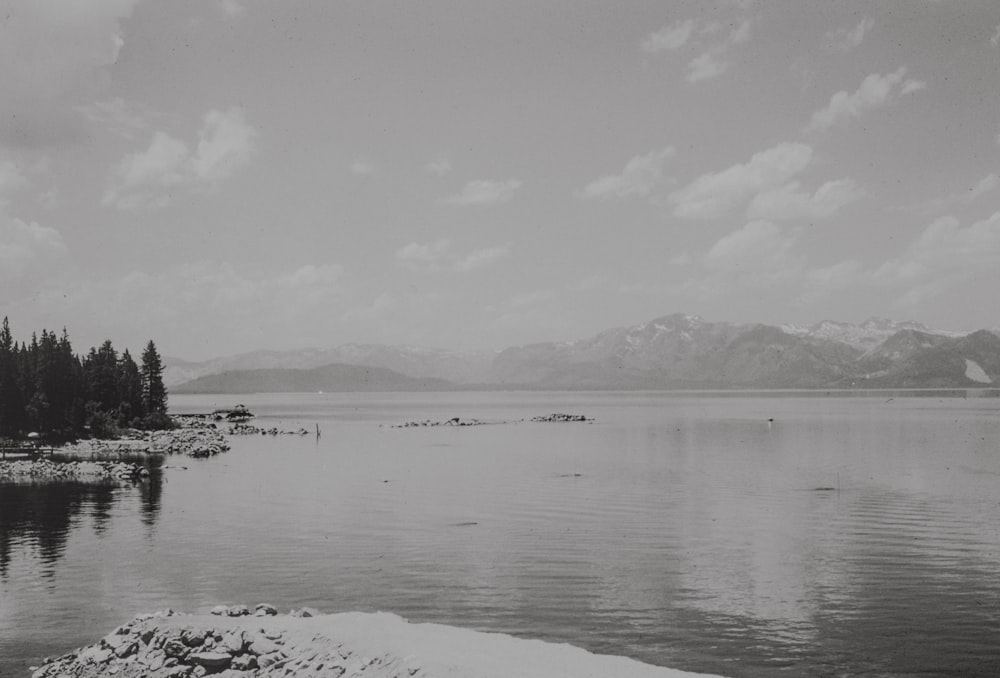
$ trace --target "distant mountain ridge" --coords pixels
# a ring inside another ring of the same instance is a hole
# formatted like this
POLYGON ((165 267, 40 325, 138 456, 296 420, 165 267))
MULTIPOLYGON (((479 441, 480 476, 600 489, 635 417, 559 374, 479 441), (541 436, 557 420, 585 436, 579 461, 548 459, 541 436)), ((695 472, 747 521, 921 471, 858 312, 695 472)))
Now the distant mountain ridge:
POLYGON ((176 392, 208 388, 247 388, 256 383, 255 390, 288 390, 290 384, 301 384, 305 390, 368 390, 343 370, 351 365, 388 371, 379 390, 438 390, 449 387, 587 389, 796 388, 885 388, 980 387, 1000 384, 1000 337, 997 332, 981 330, 968 335, 934 330, 918 323, 871 318, 858 325, 827 320, 807 327, 709 322, 695 315, 673 314, 628 327, 610 329, 588 338, 569 342, 547 342, 508 348, 498 352, 463 352, 409 347, 350 344, 329 349, 306 349, 299 351, 261 351, 197 364, 166 359, 165 375, 170 385, 192 376, 198 381, 172 389, 176 392), (333 375, 327 367, 339 369, 343 384, 312 387, 333 375), (281 370, 317 371, 317 375, 277 373, 281 370), (209 380, 208 376, 227 371, 227 381, 209 380), (237 373, 252 371, 252 376, 237 373))
POLYGON ((287 392, 423 391, 446 390, 455 387, 452 383, 438 379, 409 377, 387 369, 352 365, 333 364, 309 369, 271 368, 227 371, 219 374, 203 376, 176 387, 175 393, 233 393, 244 394, 262 392, 278 393, 287 392))

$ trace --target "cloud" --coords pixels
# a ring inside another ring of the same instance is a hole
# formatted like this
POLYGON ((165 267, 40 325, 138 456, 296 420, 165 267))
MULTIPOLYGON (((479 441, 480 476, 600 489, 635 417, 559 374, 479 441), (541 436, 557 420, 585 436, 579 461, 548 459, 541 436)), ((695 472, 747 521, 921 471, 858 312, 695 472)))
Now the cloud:
POLYGON ((688 72, 685 79, 693 83, 713 78, 718 76, 725 72, 729 64, 721 60, 721 56, 718 52, 708 51, 691 60, 688 65, 688 72))
POLYGON ((926 201, 913 206, 914 210, 921 212, 930 213, 943 211, 958 205, 967 205, 972 203, 982 196, 1000 188, 1000 177, 995 173, 990 173, 961 193, 952 193, 946 196, 926 201))
POLYGON ((1000 211, 990 217, 963 228, 955 217, 943 217, 932 222, 904 252, 899 258, 890 260, 881 265, 871 276, 876 281, 886 283, 906 283, 930 277, 950 276, 963 271, 970 275, 984 268, 1000 267, 1000 211))
POLYGON ((664 183, 663 164, 676 154, 674 148, 669 146, 640 156, 636 156, 629 160, 622 172, 616 175, 607 175, 593 181, 577 193, 577 197, 602 199, 617 198, 626 198, 634 196, 644 197, 649 195, 654 188, 664 183))
POLYGON ((413 271, 420 272, 438 272, 447 269, 461 273, 470 272, 487 266, 508 255, 510 248, 509 244, 478 249, 464 256, 453 253, 452 243, 447 239, 441 239, 437 241, 423 244, 411 243, 395 251, 395 258, 400 264, 413 271))
POLYGON ((425 166, 426 171, 437 176, 444 176, 450 172, 452 168, 450 160, 446 157, 441 156, 427 163, 425 166))
POLYGON ((110 131, 114 134, 124 139, 131 140, 139 133, 147 129, 150 125, 150 120, 155 117, 154 113, 144 107, 118 98, 90 103, 76 107, 86 120, 110 131))
POLYGON ((154 133, 148 149, 125 156, 112 176, 102 203, 124 209, 149 209, 163 207, 170 203, 177 191, 211 190, 247 163, 253 152, 258 131, 246 122, 241 109, 233 108, 227 111, 212 110, 205 114, 197 143, 193 150, 185 143, 160 130, 154 133))
POLYGON ((242 14, 245 10, 244 5, 238 0, 219 0, 219 5, 222 10, 227 16, 234 17, 242 14))
POLYGON ((785 220, 796 219, 816 220, 829 218, 835 214, 843 207, 862 198, 864 193, 851 178, 825 182, 812 194, 799 190, 800 184, 796 181, 757 194, 747 208, 747 217, 753 219, 785 220))
POLYGON ((874 27, 875 21, 868 17, 864 17, 858 25, 852 28, 841 28, 831 31, 826 34, 826 38, 832 48, 841 51, 850 51, 858 47, 863 41, 866 35, 874 27))
POLYGON ((56 229, 45 227, 33 222, 28 223, 0 212, 0 280, 8 283, 19 279, 35 271, 38 275, 32 275, 33 278, 42 277, 44 267, 55 263, 65 256, 67 249, 61 234, 56 229))
POLYGON ((370 176, 376 172, 376 167, 370 161, 363 159, 356 159, 350 166, 351 173, 357 176, 370 176))
POLYGON ((505 245, 485 248, 473 251, 465 257, 455 263, 453 267, 456 272, 468 272, 488 266, 505 257, 509 254, 510 248, 510 244, 505 245))
POLYGON ((891 103, 900 96, 923 89, 927 83, 906 77, 907 70, 904 66, 894 72, 883 75, 875 73, 868 75, 854 93, 850 95, 845 89, 833 95, 826 107, 815 112, 804 131, 808 132, 825 130, 842 121, 859 117, 866 111, 883 107, 891 103))
POLYGON ((411 270, 435 271, 440 270, 442 260, 448 256, 452 245, 448 239, 442 239, 432 243, 420 244, 414 242, 400 248, 395 253, 396 260, 411 270))
POLYGON ((797 238, 795 233, 786 231, 770 221, 756 220, 748 223, 741 229, 725 236, 716 242, 704 257, 703 263, 710 271, 751 278, 758 282, 774 283, 795 276, 804 268, 804 258, 792 252, 797 238))
POLYGON ((74 106, 92 100, 109 82, 108 67, 115 63, 124 41, 123 23, 139 0, 108 0, 92 3, 83 3, 49 0, 9 0, 4 5, 3 20, 0 24, 0 80, 3 84, 4 94, 0 106, 0 140, 11 146, 40 147, 73 143, 82 138, 81 121, 74 106))
POLYGON ((481 180, 470 181, 466 184, 461 193, 444 198, 445 203, 455 205, 490 205, 505 202, 511 199, 515 191, 522 185, 521 181, 514 179, 509 179, 505 181, 481 180))
POLYGON ((675 216, 687 218, 714 218, 725 216, 740 202, 759 192, 766 191, 783 185, 806 168, 812 160, 812 147, 799 143, 785 142, 755 154, 747 163, 735 165, 719 172, 704 174, 686 186, 669 194, 667 201, 672 207, 672 212, 675 216))
POLYGON ((724 73, 728 68, 729 64, 726 58, 731 47, 748 42, 750 38, 753 21, 745 18, 739 25, 731 29, 724 40, 716 44, 689 62, 686 78, 688 82, 695 83, 714 78, 724 73))
POLYGON ((695 29, 696 25, 695 21, 691 19, 686 19, 666 25, 659 30, 648 35, 643 41, 641 45, 642 50, 649 53, 653 53, 663 50, 675 51, 687 43, 695 29))
POLYGON ((648 35, 641 43, 641 49, 649 54, 666 50, 671 51, 678 51, 687 45, 702 46, 711 41, 716 41, 699 55, 691 59, 688 63, 686 78, 688 82, 695 83, 714 78, 728 70, 727 52, 733 47, 749 41, 754 20, 747 18, 731 29, 719 40, 717 36, 724 31, 724 26, 718 22, 701 19, 691 19, 681 20, 665 25, 659 30, 648 35))
POLYGON ((8 160, 0 160, 0 207, 6 202, 6 196, 11 193, 26 187, 29 182, 22 172, 18 165, 8 160))

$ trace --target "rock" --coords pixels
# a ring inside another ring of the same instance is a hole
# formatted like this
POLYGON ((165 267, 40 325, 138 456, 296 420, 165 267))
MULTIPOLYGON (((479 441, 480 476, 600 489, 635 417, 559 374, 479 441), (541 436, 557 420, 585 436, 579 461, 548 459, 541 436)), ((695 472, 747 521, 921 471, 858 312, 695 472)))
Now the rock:
POLYGON ((258 668, 258 661, 256 657, 250 653, 246 655, 237 656, 232 659, 231 668, 240 671, 246 671, 258 668))
POLYGON ((317 616, 319 613, 316 609, 308 607, 304 607, 299 610, 293 611, 291 612, 291 616, 296 617, 301 617, 301 618, 317 616))
POLYGON ((163 647, 163 650, 166 656, 178 659, 184 659, 188 655, 190 651, 189 649, 180 638, 175 637, 167 640, 163 647))
POLYGON ((257 616, 272 616, 277 615, 277 611, 275 607, 270 604, 262 603, 255 606, 254 614, 257 616))
POLYGON ((135 640, 127 643, 124 643, 115 650, 115 655, 120 658, 124 658, 134 654, 138 649, 138 644, 135 640))
POLYGON ((232 655, 222 652, 200 652, 194 653, 188 656, 188 661, 197 665, 212 669, 223 669, 229 666, 232 660, 232 655))
POLYGON ((210 613, 213 615, 225 616, 228 612, 228 607, 224 605, 217 605, 211 609, 210 613))
POLYGON ((275 629, 263 631, 264 637, 270 640, 274 641, 278 641, 282 636, 282 630, 275 629))
POLYGON ((249 651, 254 654, 260 656, 275 652, 280 650, 279 646, 271 640, 264 637, 258 636, 252 642, 249 646, 249 651))
POLYGON ((241 630, 235 630, 223 636, 220 645, 227 650, 231 651, 234 655, 242 652, 247 644, 244 632, 241 630))
POLYGON ((258 657, 257 660, 259 668, 265 669, 275 664, 285 658, 285 655, 279 651, 266 654, 258 657))
POLYGON ((241 605, 234 605, 228 608, 227 613, 230 617, 246 616, 250 615, 250 609, 245 605, 239 604, 241 605))
POLYGON ((203 645, 205 641, 205 635, 203 632, 190 629, 187 629, 182 632, 181 640, 186 646, 194 648, 195 647, 199 647, 203 645))
POLYGON ((77 658, 77 662, 84 663, 103 664, 108 662, 113 655, 113 650, 96 646, 91 646, 80 652, 77 658))
POLYGON ((151 671, 156 671, 163 667, 166 660, 166 656, 162 650, 153 650, 140 659, 151 671))

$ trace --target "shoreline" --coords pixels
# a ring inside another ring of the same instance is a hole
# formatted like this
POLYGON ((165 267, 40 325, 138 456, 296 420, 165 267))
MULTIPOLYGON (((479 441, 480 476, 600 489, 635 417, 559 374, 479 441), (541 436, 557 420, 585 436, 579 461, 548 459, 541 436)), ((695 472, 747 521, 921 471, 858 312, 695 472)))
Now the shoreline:
POLYGON ((181 454, 196 458, 210 457, 231 450, 227 437, 233 433, 200 418, 184 415, 175 415, 170 417, 175 425, 174 429, 154 431, 125 430, 118 439, 84 439, 54 447, 49 456, 30 456, 0 460, 0 482, 37 482, 60 481, 93 482, 139 482, 149 479, 149 469, 137 460, 146 457, 181 454))
POLYGON ((209 674, 227 678, 314 675, 339 676, 343 678, 428 678, 452 676, 467 678, 577 678, 614 676, 624 678, 721 678, 642 663, 623 656, 594 654, 579 647, 431 623, 414 623, 388 612, 320 614, 308 608, 279 616, 271 605, 261 604, 252 611, 245 605, 217 606, 210 613, 178 614, 171 610, 141 615, 114 630, 95 643, 33 668, 32 678, 115 676, 119 678, 197 678, 209 674))

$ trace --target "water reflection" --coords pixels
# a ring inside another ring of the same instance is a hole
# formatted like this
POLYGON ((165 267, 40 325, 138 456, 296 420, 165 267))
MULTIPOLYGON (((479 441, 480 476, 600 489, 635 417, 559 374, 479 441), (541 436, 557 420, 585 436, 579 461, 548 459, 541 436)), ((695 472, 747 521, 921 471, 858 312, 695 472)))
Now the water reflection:
POLYGON ((14 553, 23 553, 26 560, 35 561, 39 577, 51 579, 55 573, 55 564, 65 553, 67 540, 84 516, 89 517, 95 535, 104 533, 113 517, 115 504, 127 495, 138 494, 141 519, 144 525, 151 528, 155 525, 160 509, 162 482, 161 460, 151 459, 145 463, 151 474, 142 482, 131 483, 62 481, 54 482, 0 482, 0 580, 7 580, 14 553))

